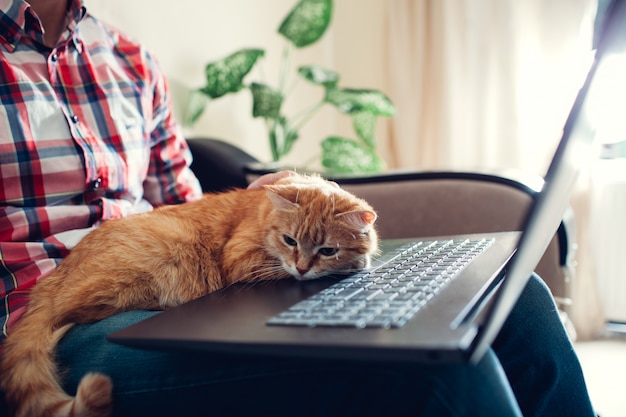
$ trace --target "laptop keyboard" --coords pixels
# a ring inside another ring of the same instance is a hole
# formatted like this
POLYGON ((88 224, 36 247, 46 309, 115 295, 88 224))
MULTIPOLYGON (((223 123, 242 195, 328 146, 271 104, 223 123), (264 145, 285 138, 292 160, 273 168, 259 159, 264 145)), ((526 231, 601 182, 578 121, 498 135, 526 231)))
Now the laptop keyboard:
POLYGON ((473 259, 485 250, 493 243, 494 239, 466 239, 417 242, 411 243, 399 249, 399 254, 389 262, 374 270, 356 273, 328 287, 324 290, 296 304, 268 320, 268 325, 295 326, 309 326, 352 327, 361 328, 370 327, 397 328, 402 326, 413 317, 473 259))

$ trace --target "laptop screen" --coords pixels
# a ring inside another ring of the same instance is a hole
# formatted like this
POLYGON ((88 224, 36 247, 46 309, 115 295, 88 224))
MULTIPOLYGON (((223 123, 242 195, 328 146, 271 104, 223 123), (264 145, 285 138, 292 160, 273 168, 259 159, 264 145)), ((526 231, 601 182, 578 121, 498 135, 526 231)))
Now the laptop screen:
POLYGON ((556 230, 571 196, 581 169, 589 159, 594 137, 594 132, 587 118, 587 98, 592 87, 598 67, 606 55, 626 51, 626 0, 615 0, 608 6, 598 37, 596 53, 583 84, 578 94, 565 124, 562 137, 554 157, 546 174, 544 187, 537 197, 529 212, 523 234, 520 239, 517 252, 511 262, 510 267, 500 289, 500 293, 489 310, 485 326, 478 339, 476 347, 470 359, 475 363, 479 360, 494 340, 520 294, 523 290, 532 271, 556 230), (532 250, 525 250, 525 246, 542 247, 542 251, 532 250))

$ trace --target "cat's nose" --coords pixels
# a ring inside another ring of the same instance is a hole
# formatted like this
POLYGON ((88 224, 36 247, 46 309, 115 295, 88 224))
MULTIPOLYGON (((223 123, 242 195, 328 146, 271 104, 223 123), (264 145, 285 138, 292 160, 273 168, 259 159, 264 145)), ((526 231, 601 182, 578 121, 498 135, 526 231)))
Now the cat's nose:
POLYGON ((309 268, 304 268, 296 267, 296 269, 301 276, 304 276, 309 270, 309 268))

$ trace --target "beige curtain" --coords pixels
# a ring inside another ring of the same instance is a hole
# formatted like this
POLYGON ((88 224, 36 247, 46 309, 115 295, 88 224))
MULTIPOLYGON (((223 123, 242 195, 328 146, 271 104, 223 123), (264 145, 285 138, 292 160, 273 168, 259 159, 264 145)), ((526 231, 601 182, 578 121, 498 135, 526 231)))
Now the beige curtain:
MULTIPOLYGON (((398 115, 388 123, 389 164, 395 168, 500 170, 514 169, 543 174, 562 131, 563 124, 591 57, 592 29, 596 0, 387 0, 388 91, 398 109, 398 115)), ((576 214, 579 245, 579 266, 574 288, 575 304, 574 319, 579 336, 587 337, 596 333, 602 320, 593 285, 590 260, 585 259, 586 218, 587 194, 584 180, 572 203, 576 214)))

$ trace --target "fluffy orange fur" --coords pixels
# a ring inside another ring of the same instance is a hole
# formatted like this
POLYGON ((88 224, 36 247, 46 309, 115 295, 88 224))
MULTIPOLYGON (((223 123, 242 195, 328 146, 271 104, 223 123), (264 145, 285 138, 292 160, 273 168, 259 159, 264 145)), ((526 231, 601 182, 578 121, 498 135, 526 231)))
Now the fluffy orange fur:
POLYGON ((377 235, 373 225, 376 215, 371 206, 330 182, 317 177, 294 175, 281 180, 263 190, 235 190, 219 194, 206 194, 200 201, 160 208, 151 212, 105 222, 84 238, 50 276, 36 284, 30 295, 29 308, 5 341, 0 366, 1 385, 14 415, 20 417, 55 416, 109 416, 112 405, 112 383, 107 376, 92 373, 84 376, 74 398, 63 392, 53 354, 59 341, 74 324, 94 322, 119 312, 135 309, 162 309, 186 302, 239 281, 252 281, 293 277, 300 280, 313 279, 331 273, 344 273, 368 267, 371 255, 377 250, 377 235))

